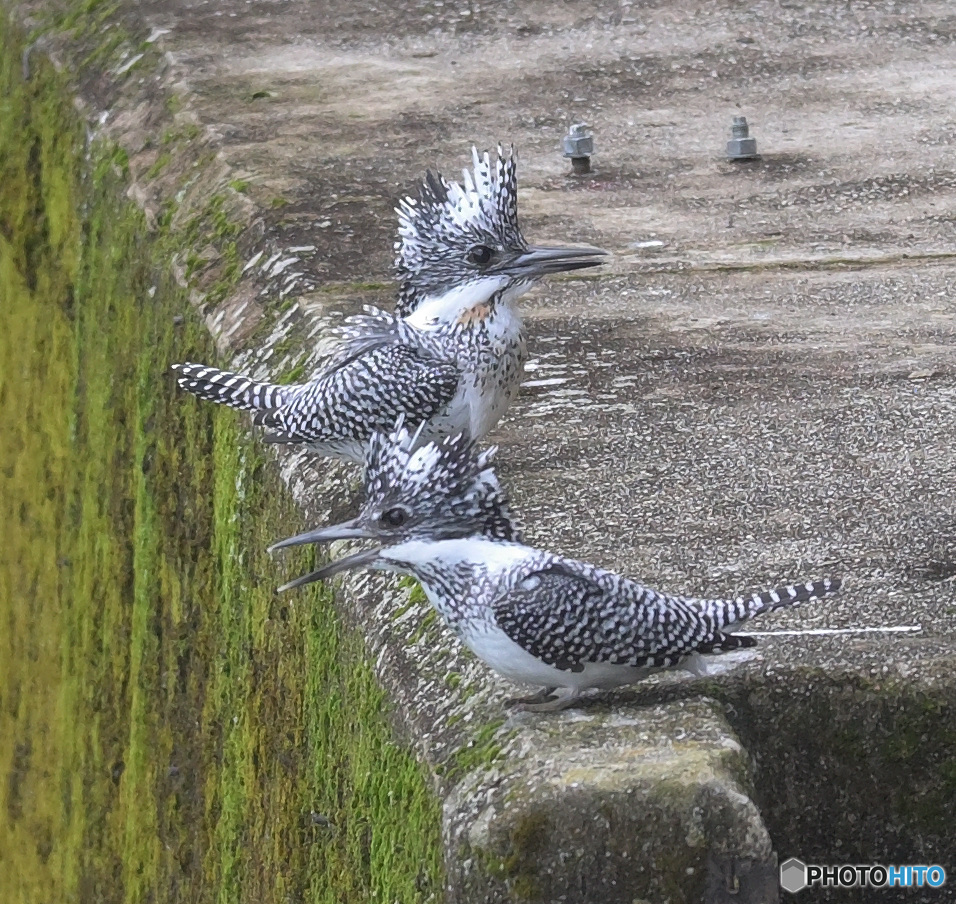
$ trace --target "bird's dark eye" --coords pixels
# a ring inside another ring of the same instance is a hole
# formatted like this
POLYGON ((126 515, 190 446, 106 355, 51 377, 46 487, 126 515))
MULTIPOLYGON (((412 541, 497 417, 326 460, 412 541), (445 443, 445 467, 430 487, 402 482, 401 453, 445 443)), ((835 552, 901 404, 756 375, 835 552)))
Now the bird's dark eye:
POLYGON ((408 515, 405 509, 399 507, 395 507, 384 512, 381 516, 381 521, 389 527, 399 528, 406 522, 408 515))
POLYGON ((467 258, 470 263, 480 266, 488 264, 494 256, 494 249, 486 245, 477 245, 468 250, 467 258))

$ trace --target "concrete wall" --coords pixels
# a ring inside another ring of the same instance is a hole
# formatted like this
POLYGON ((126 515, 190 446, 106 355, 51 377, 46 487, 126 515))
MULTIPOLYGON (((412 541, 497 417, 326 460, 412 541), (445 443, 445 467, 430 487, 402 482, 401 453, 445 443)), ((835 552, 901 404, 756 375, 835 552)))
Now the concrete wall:
MULTIPOLYGON (((550 718, 507 714, 502 701, 514 691, 457 648, 422 602, 383 580, 360 577, 341 588, 336 610, 361 636, 402 738, 420 764, 389 765, 344 826, 298 795, 274 806, 303 814, 309 859, 282 865, 319 896, 318 868, 345 875, 354 853, 370 883, 352 894, 414 901, 439 881, 430 864, 419 877, 385 855, 402 848, 401 809, 385 804, 394 774, 408 775, 423 846, 404 855, 433 864, 438 817, 421 792, 426 781, 441 802, 447 893, 450 900, 775 901, 777 857, 833 862, 943 862, 953 848, 953 736, 952 454, 953 328, 952 20, 946 4, 833 8, 830 4, 497 4, 198 4, 165 1, 132 6, 17 4, 15 14, 40 37, 26 58, 7 50, 7 72, 50 56, 65 74, 145 224, 142 241, 189 296, 226 362, 256 374, 291 380, 311 371, 317 339, 332 320, 368 302, 389 305, 393 205, 431 165, 454 174, 474 142, 514 141, 520 151, 522 224, 532 240, 587 241, 616 253, 603 275, 557 281, 527 302, 532 342, 531 383, 498 433, 503 471, 533 540, 684 593, 715 594, 835 572, 848 584, 838 601, 768 618, 759 628, 795 632, 762 640, 760 657, 720 681, 661 680, 550 718), (594 177, 576 181, 555 149, 567 124, 587 118, 599 135, 594 177), (763 158, 740 166, 721 158, 732 114, 748 114, 763 158), (328 868, 328 838, 352 852, 328 868), (398 835, 375 835, 392 818, 398 835), (400 877, 397 892, 374 877, 400 877)), ((276 603, 268 589, 296 566, 251 558, 298 516, 270 511, 271 490, 242 509, 243 534, 214 545, 240 599, 255 588, 244 629, 269 649, 239 644, 240 699, 277 663, 290 701, 330 700, 325 712, 361 730, 367 712, 344 693, 328 695, 297 620, 328 609, 325 599, 276 603)), ((311 524, 344 508, 352 476, 300 453, 283 452, 277 470, 311 524)), ((327 735, 324 721, 288 712, 288 732, 275 732, 272 711, 252 708, 239 723, 281 764, 285 749, 316 762, 299 729, 327 735)), ((294 843, 234 814, 218 844, 268 837, 275 864, 294 843)), ((269 885, 252 856, 227 870, 237 894, 253 896, 269 885)), ((260 765, 240 798, 256 806, 268 786, 260 765)), ((200 415, 156 376, 169 411, 200 415)), ((219 455, 233 454, 240 435, 217 433, 219 455)), ((365 668, 352 645, 342 667, 365 668)), ((232 760, 243 782, 252 755, 232 760)), ((237 485, 226 468, 217 491, 237 485)), ((255 469, 242 487, 264 486, 255 469)), ((216 660, 197 650, 195 669, 216 660)))

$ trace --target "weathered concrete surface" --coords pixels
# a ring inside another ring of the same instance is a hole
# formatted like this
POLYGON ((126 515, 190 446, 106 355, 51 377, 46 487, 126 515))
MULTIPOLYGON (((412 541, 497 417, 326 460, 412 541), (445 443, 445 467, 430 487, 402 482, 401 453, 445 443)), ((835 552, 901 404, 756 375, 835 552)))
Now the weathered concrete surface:
MULTIPOLYGON (((511 759, 496 770, 493 795, 464 782, 449 799, 449 830, 460 846, 458 899, 472 901, 499 900, 503 879, 516 900, 630 902, 639 900, 721 900, 723 891, 734 890, 746 900, 772 900, 777 890, 777 870, 770 837, 751 798, 749 757, 729 730, 717 703, 701 698, 667 706, 648 706, 634 712, 611 711, 598 718, 573 710, 546 720, 522 717, 511 759)), ((490 774, 471 777, 487 789, 490 774)))
MULTIPOLYGON (((103 127, 129 147, 138 197, 160 217, 165 199, 183 189, 184 161, 198 143, 216 153, 234 212, 250 227, 237 239, 246 270, 237 294, 206 308, 233 362, 278 375, 303 362, 301 352, 335 315, 366 302, 385 303, 396 198, 434 164, 453 173, 473 142, 514 141, 520 152, 525 233, 535 240, 584 241, 615 253, 605 274, 552 283, 526 304, 532 328, 530 384, 497 435, 502 467, 531 539, 679 591, 715 593, 834 572, 847 580, 843 596, 825 605, 763 619, 755 630, 920 626, 920 633, 766 638, 759 658, 728 679, 678 685, 668 680, 605 697, 578 716, 511 720, 497 733, 508 765, 461 778, 470 726, 486 724, 510 690, 461 653, 436 625, 418 628, 424 608, 408 606, 400 618, 378 580, 359 579, 345 603, 365 625, 409 737, 443 774, 453 895, 481 887, 486 899, 593 900, 571 869, 562 877, 548 856, 556 846, 590 844, 619 858, 609 874, 631 877, 624 859, 650 857, 662 839, 651 826, 625 851, 605 846, 600 832, 571 837, 577 818, 605 807, 600 776, 587 775, 575 795, 559 795, 552 777, 578 756, 584 727, 608 739, 604 757, 633 750, 650 707, 670 698, 721 700, 755 764, 752 805, 725 812, 729 838, 768 836, 779 855, 836 862, 943 862, 955 847, 953 392, 956 391, 951 282, 954 276, 956 20, 948 3, 140 3, 122 15, 165 54, 143 73, 112 65, 116 87, 85 86, 92 104, 113 110, 103 127), (522 856, 520 881, 454 856, 478 832, 500 853, 513 826, 510 783, 529 783, 542 808, 563 798, 569 813, 537 823, 535 856, 522 856), (575 181, 556 149, 569 122, 585 119, 595 128, 598 150, 593 177, 575 181), (198 129, 188 147, 158 169, 160 99, 175 94, 173 129, 198 129), (763 158, 747 165, 721 158, 732 114, 747 114, 763 158), (462 827, 455 801, 481 797, 501 823, 462 827), (550 744, 535 747, 536 732, 550 732, 550 744)), ((342 503, 327 465, 286 456, 286 475, 320 518, 342 503)), ((702 718, 699 706, 658 709, 658 745, 679 732, 695 734, 702 718)), ((652 857, 657 900, 693 900, 698 888, 652 857)), ((177 261, 200 292, 216 279, 216 249, 177 261)), ((634 790, 660 774, 622 753, 634 790)), ((683 777, 700 761, 668 752, 683 777)), ((713 766, 697 770, 697 788, 708 788, 713 766)))

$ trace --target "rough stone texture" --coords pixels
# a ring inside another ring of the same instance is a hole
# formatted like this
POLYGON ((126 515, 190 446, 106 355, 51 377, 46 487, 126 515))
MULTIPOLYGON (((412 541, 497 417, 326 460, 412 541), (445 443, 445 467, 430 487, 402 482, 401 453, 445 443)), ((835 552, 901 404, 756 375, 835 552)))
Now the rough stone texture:
POLYGON ((448 801, 450 846, 458 849, 453 878, 457 901, 499 900, 504 880, 514 899, 548 901, 597 900, 630 904, 634 899, 702 901, 710 893, 731 889, 747 897, 776 888, 776 862, 768 833, 750 796, 748 758, 713 701, 699 699, 666 706, 648 706, 638 713, 597 715, 573 710, 549 719, 516 718, 520 740, 490 786, 488 774, 477 776, 479 787, 460 786, 448 801))
MULTIPOLYGON (((230 215, 247 226, 236 240, 244 274, 237 292, 202 309, 231 362, 265 375, 313 366, 313 344, 329 320, 368 301, 387 305, 394 203, 432 165, 454 174, 472 143, 514 142, 520 151, 522 224, 531 239, 590 242, 615 252, 604 274, 554 281, 527 301, 534 357, 522 397, 498 432, 503 472, 533 541, 625 571, 668 590, 713 594, 832 573, 845 577, 847 592, 830 603, 764 618, 754 630, 919 626, 919 634, 780 635, 730 679, 690 683, 664 680, 604 697, 578 715, 509 718, 493 741, 507 753, 488 771, 488 730, 510 690, 462 653, 418 605, 405 605, 378 579, 356 578, 342 602, 362 626, 410 739, 435 768, 447 808, 452 896, 554 900, 696 900, 705 854, 768 863, 764 822, 780 859, 943 862, 954 847, 953 643, 956 626, 952 425, 956 367, 951 287, 954 276, 956 21, 949 4, 780 2, 453 3, 428 0, 357 6, 321 3, 160 0, 122 7, 114 19, 133 35, 81 89, 105 132, 128 147, 137 198, 157 217, 180 192, 179 220, 220 189, 230 215), (629 797, 659 801, 673 835, 636 821, 628 847, 608 846, 599 820, 584 834, 581 813, 622 813, 629 797), (567 125, 581 119, 596 130, 595 174, 575 180, 557 148, 567 125), (733 165, 722 158, 733 114, 746 114, 762 157, 733 165), (592 730, 604 739, 598 764, 571 790, 567 777, 592 730), (578 884, 582 869, 605 852, 621 887, 578 884), (485 860, 454 858, 463 842, 492 851, 485 860), (688 800, 700 803, 703 828, 688 834, 688 800), (192 183, 188 167, 205 155, 215 158, 192 183), (720 699, 732 730, 701 697, 720 699), (757 764, 749 777, 734 731, 757 764), (148 38, 147 57, 124 70, 148 38)), ((284 474, 316 519, 341 514, 350 476, 297 453, 283 454, 284 474)), ((202 301, 223 263, 215 246, 184 249, 174 262, 202 301)), ((774 900, 758 867, 737 900, 774 900)))

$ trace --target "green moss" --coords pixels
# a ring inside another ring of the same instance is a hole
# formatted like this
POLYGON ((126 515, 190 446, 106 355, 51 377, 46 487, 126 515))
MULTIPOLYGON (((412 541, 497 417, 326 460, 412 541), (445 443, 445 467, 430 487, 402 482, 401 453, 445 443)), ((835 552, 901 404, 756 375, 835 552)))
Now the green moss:
POLYGON ((506 720, 502 716, 478 728, 466 744, 454 753, 450 759, 449 773, 453 780, 475 770, 490 767, 501 754, 503 745, 507 738, 499 736, 499 730, 506 720))
MULTIPOLYGON (((270 350, 270 354, 273 359, 280 359, 294 353, 300 349, 300 341, 293 329, 281 339, 272 344, 270 350)), ((271 333, 275 326, 275 320, 270 320, 266 328, 271 333)))
MULTIPOLYGON (((87 158, 84 134, 63 81, 34 53, 29 84, 20 81, 21 42, 4 20, 0 40, 0 400, 0 518, 6 527, 0 562, 0 847, 0 901, 69 901, 421 901, 436 897, 440 886, 440 810, 419 764, 392 739, 361 638, 344 629, 328 596, 319 589, 279 600, 274 586, 308 564, 300 554, 274 563, 263 549, 299 519, 261 447, 247 439, 238 416, 177 393, 167 370, 173 360, 214 358, 208 334, 163 265, 185 243, 183 232, 149 236, 142 214, 122 199, 125 154, 96 145, 87 158)), ((222 292, 235 282, 235 229, 224 202, 214 200, 188 232, 199 246, 219 239, 222 262, 217 285, 222 292)), ((109 6, 89 1, 81 10, 105 16, 109 6)))
POLYGON ((114 147, 110 156, 111 163, 117 168, 119 177, 126 179, 129 175, 129 158, 125 149, 118 147, 114 147))
POLYGON ((118 5, 114 0, 82 0, 68 5, 56 25, 60 29, 71 32, 75 37, 96 30, 101 30, 108 25, 116 25, 108 20, 116 13, 118 5))
POLYGON ((306 369, 311 355, 307 352, 302 354, 298 360, 287 368, 279 373, 276 378, 277 382, 282 383, 293 383, 301 381, 306 375, 306 369))
POLYGON ((539 883, 532 874, 519 873, 516 877, 509 882, 510 888, 516 900, 521 901, 533 901, 540 898, 541 894, 539 888, 539 883))
POLYGON ((421 605, 427 603, 427 598, 423 588, 419 582, 413 578, 408 578, 409 583, 405 585, 408 589, 409 603, 413 605, 421 605))
POLYGON ((511 843, 515 853, 520 856, 532 856, 547 846, 548 837, 550 830, 550 820, 541 812, 531 812, 518 821, 510 834, 511 843))
MULTIPOLYGON (((896 811, 908 824, 919 826, 922 831, 941 837, 951 831, 952 815, 956 807, 956 707, 944 697, 906 694, 906 704, 885 715, 892 718, 894 729, 875 752, 885 762, 875 764, 879 769, 901 776, 891 792, 896 811)), ((875 759, 861 738, 855 755, 875 759)))
POLYGON ((153 165, 148 169, 146 174, 148 178, 155 178, 167 167, 171 160, 171 154, 167 152, 162 152, 157 158, 153 165))
POLYGON ((506 882, 512 897, 517 901, 534 901, 542 899, 538 873, 540 866, 540 855, 547 847, 552 829, 550 817, 541 810, 533 808, 520 813, 508 834, 505 851, 499 856, 489 851, 476 849, 469 852, 481 862, 486 873, 506 882))
POLYGON ((414 632, 409 635, 409 643, 415 643, 419 642, 431 634, 441 629, 441 621, 435 609, 429 608, 423 615, 414 632))
MULTIPOLYGON (((164 146, 170 146, 195 140, 201 134, 201 130, 199 126, 193 123, 183 123, 172 129, 167 130, 163 133, 161 141, 164 146)), ((167 107, 172 113, 181 108, 181 101, 172 95, 167 102, 167 107)))

